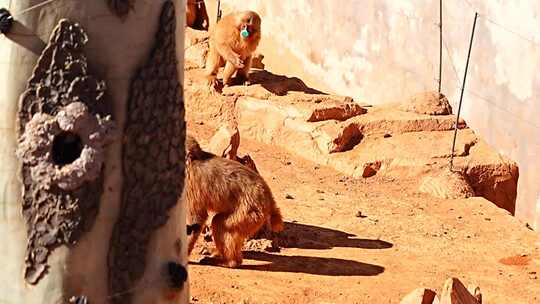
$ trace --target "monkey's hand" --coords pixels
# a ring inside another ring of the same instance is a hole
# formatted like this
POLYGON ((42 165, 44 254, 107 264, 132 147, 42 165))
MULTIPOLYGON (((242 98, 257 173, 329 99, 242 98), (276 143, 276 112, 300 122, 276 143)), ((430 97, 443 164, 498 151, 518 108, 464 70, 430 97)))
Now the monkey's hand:
POLYGON ((245 66, 243 61, 241 59, 239 55, 233 52, 234 55, 232 57, 230 61, 237 69, 241 69, 245 66))
POLYGON ((208 75, 210 76, 206 76, 206 83, 209 89, 210 89, 210 93, 213 95, 217 95, 222 90, 222 86, 220 86, 220 83, 215 75, 208 75))

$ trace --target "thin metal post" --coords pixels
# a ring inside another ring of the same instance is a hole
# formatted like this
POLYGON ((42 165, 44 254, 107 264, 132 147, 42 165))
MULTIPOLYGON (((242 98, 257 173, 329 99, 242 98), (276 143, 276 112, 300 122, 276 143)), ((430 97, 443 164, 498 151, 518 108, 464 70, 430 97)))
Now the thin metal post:
POLYGON ((222 13, 220 5, 221 2, 222 1, 218 0, 217 11, 217 15, 216 22, 219 22, 220 18, 221 20, 222 13))
POLYGON ((440 0, 440 21, 439 25, 440 29, 440 42, 439 61, 439 79, 438 77, 439 84, 438 91, 439 95, 441 93, 442 79, 442 60, 443 34, 443 16, 442 18, 443 11, 442 0, 440 0))
POLYGON ((474 19, 472 31, 466 64, 463 81, 461 89, 461 93, 459 103, 455 126, 453 141, 451 158, 450 163, 450 170, 454 169, 453 168, 453 160, 455 151, 455 147, 457 135, 458 125, 459 121, 462 102, 465 86, 467 74, 470 58, 473 41, 474 37, 476 24, 478 15, 478 12, 475 12, 475 17, 474 19))

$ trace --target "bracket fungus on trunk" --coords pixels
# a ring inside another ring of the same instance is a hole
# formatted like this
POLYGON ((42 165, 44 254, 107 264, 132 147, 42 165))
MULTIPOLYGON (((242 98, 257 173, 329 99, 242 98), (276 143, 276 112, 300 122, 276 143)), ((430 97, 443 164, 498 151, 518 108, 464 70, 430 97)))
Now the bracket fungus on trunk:
POLYGON ((39 184, 45 189, 50 189, 54 187, 58 187, 63 190, 70 191, 78 189, 86 182, 90 182, 99 178, 104 160, 105 146, 114 139, 115 126, 109 116, 103 119, 98 115, 92 115, 83 103, 76 102, 70 104, 61 110, 56 116, 40 113, 35 114, 26 127, 25 133, 21 137, 17 155, 24 163, 30 166, 30 173, 32 181, 39 184))
POLYGON ((28 243, 27 244, 25 278, 28 283, 35 284, 46 274, 48 267, 47 261, 51 252, 60 245, 74 245, 83 233, 91 228, 98 210, 102 186, 102 173, 106 145, 114 139, 116 132, 116 127, 105 109, 104 99, 105 83, 89 75, 86 56, 82 52, 89 38, 79 24, 62 19, 54 30, 48 44, 39 59, 27 86, 20 99, 19 114, 19 146, 16 153, 22 163, 23 193, 23 215, 27 224, 28 243))
MULTIPOLYGON (((134 288, 144 273, 151 239, 156 230, 168 223, 170 212, 178 203, 184 183, 184 149, 185 131, 183 91, 179 80, 176 50, 176 15, 173 1, 165 1, 163 7, 154 47, 147 62, 138 69, 131 83, 124 133, 122 156, 123 173, 122 200, 119 213, 119 219, 115 225, 111 239, 108 258, 109 278, 109 293, 114 294, 134 288)), ((176 268, 173 274, 177 292, 181 290, 187 278, 176 268)), ((132 294, 124 294, 111 300, 115 304, 132 303, 132 294)))

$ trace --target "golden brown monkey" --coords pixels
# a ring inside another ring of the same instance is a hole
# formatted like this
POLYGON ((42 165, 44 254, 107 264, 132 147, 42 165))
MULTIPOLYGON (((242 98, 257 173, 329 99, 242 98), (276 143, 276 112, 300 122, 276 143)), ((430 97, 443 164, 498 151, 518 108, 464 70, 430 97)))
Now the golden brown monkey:
POLYGON ((261 18, 256 12, 250 11, 243 11, 230 14, 225 16, 219 21, 211 32, 210 37, 210 47, 206 63, 206 76, 210 85, 215 85, 218 71, 220 67, 225 66, 223 73, 223 84, 226 86, 231 84, 231 79, 235 71, 238 80, 242 83, 248 82, 249 78, 248 74, 251 67, 252 54, 257 48, 261 38, 261 18))
POLYGON ((207 12, 206 6, 204 0, 187 0, 186 5, 186 25, 189 27, 200 30, 208 30, 209 24, 209 18, 207 12))
POLYGON ((188 255, 191 251, 204 226, 210 212, 214 214, 211 224, 212 236, 220 256, 213 257, 213 264, 234 268, 242 263, 242 254, 241 250, 246 239, 254 234, 269 220, 272 231, 278 232, 283 230, 283 220, 269 187, 261 176, 249 168, 236 161, 223 158, 202 150, 193 136, 187 135, 185 144, 186 150, 186 180, 183 197, 187 207, 187 222, 191 233, 188 237, 188 255))

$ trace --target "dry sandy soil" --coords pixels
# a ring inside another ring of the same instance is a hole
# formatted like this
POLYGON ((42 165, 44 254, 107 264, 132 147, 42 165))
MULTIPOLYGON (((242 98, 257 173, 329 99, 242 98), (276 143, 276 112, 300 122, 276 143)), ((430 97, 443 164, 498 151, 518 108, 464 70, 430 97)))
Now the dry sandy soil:
MULTIPOLYGON (((291 155, 278 148, 243 139, 240 154, 249 153, 256 163, 259 170, 271 187, 286 220, 286 230, 278 238, 282 240, 280 252, 246 251, 244 263, 238 270, 197 264, 198 253, 205 242, 201 239, 192 257, 190 285, 193 303, 398 303, 403 296, 418 287, 428 287, 439 291, 447 278, 453 276, 460 278, 465 284, 474 283, 479 285, 483 293, 485 303, 538 303, 540 299, 540 237, 506 212, 482 198, 472 198, 464 200, 443 200, 416 192, 417 180, 402 180, 374 177, 366 179, 351 179, 332 170, 291 155)), ((204 142, 216 131, 206 124, 188 118, 188 128, 204 142)))
MULTIPOLYGON (((219 118, 225 104, 235 100, 241 135, 240 155, 249 154, 254 160, 259 171, 270 186, 285 218, 285 230, 273 239, 275 247, 264 251, 264 241, 256 240, 245 246, 243 265, 236 270, 198 264, 212 242, 201 238, 190 258, 190 287, 193 303, 398 303, 407 294, 419 287, 427 287, 440 292, 446 279, 457 276, 465 285, 476 284, 482 289, 484 303, 540 303, 540 235, 530 230, 507 211, 481 197, 454 200, 438 198, 419 192, 420 173, 447 166, 448 140, 454 117, 429 117, 383 108, 339 122, 305 122, 304 112, 327 103, 321 95, 311 95, 300 80, 262 73, 253 86, 232 88, 222 96, 210 95, 201 83, 200 77, 207 46, 206 33, 186 32, 186 117, 189 132, 195 135, 204 147, 222 123, 219 118), (402 154, 407 154, 406 160, 421 158, 411 168, 406 161, 405 171, 416 168, 412 174, 390 175, 381 171, 369 178, 347 176, 348 160, 352 162, 365 161, 366 149, 376 157, 386 157, 391 164, 402 154), (346 127, 351 120, 367 135, 348 152, 329 154, 317 148, 316 139, 331 143, 334 138, 344 137, 346 127)), ((481 168, 470 175, 481 181, 490 176, 487 187, 495 190, 494 199, 515 200, 516 177, 506 162, 482 143, 469 128, 460 132, 472 138, 469 143, 460 135, 462 155, 455 161, 465 168, 481 168)), ((335 101, 341 107, 347 101, 335 101)), ((476 185, 475 192, 485 188, 476 185)))

